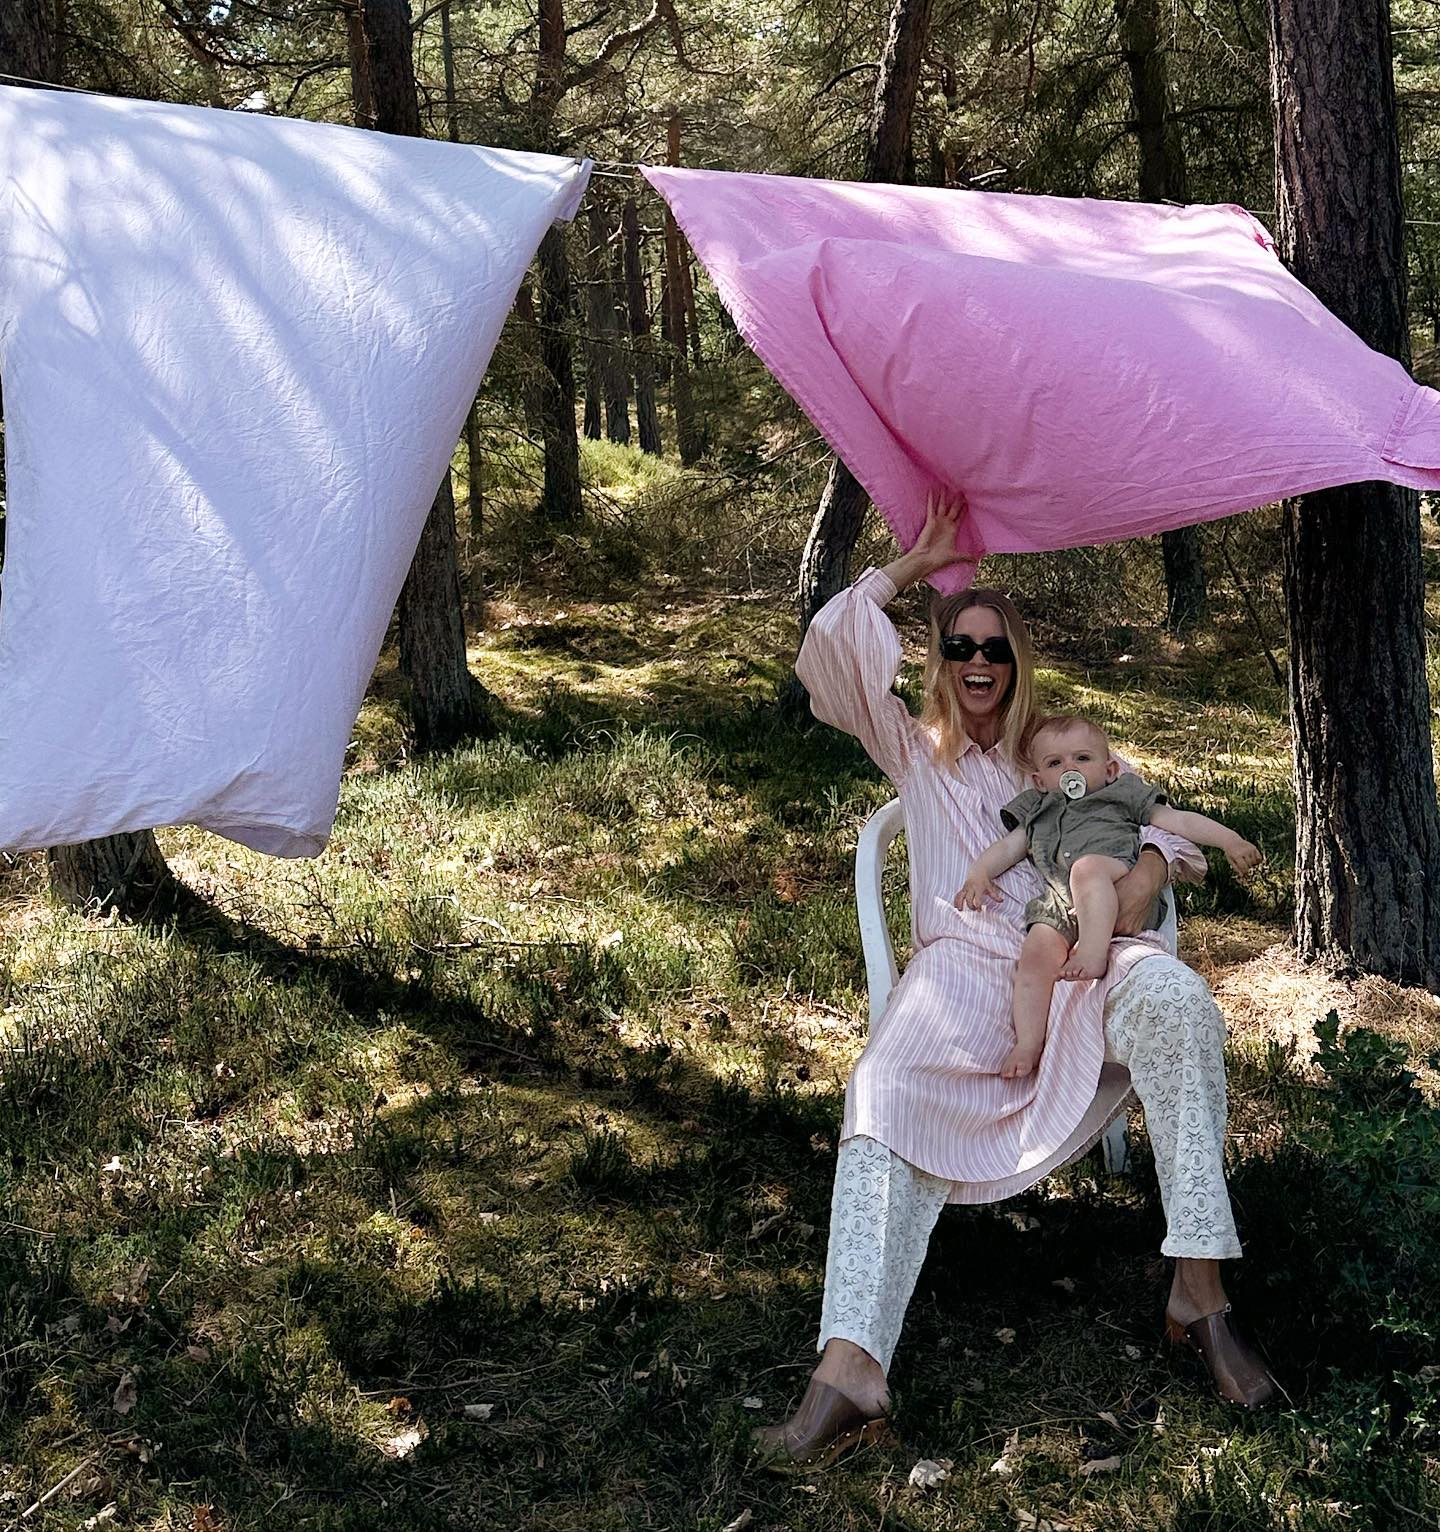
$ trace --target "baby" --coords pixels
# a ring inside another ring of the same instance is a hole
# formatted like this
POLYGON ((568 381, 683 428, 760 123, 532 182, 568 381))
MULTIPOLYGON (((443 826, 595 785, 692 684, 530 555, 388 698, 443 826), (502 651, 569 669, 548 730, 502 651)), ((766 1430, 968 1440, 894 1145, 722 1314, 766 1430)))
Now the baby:
MULTIPOLYGON (((1237 874, 1250 874, 1260 863, 1260 851, 1234 831, 1205 815, 1171 808, 1163 794, 1133 773, 1121 771, 1102 729, 1076 714, 1040 718, 1030 732, 1027 751, 1034 787, 1018 795, 1000 813, 1009 833, 989 847, 973 864, 955 903, 963 908, 982 909, 986 898, 1005 898, 994 880, 1028 854, 1047 885, 1045 893, 1026 904, 1026 933, 1019 960, 1012 1006, 1016 1043, 999 1068, 1002 1078, 1018 1078, 1034 1070, 1044 1045, 1051 997, 1056 979, 1095 979, 1105 974, 1118 911, 1117 881, 1136 864, 1141 826, 1149 825, 1222 850, 1237 874)), ((1158 899, 1146 927, 1158 927, 1164 914, 1158 899)))

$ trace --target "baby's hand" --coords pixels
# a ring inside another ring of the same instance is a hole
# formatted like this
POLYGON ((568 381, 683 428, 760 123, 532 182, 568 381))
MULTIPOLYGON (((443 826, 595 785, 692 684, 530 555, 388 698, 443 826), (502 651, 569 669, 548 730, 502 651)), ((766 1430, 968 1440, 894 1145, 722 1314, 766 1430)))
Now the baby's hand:
POLYGON ((1004 893, 995 881, 981 873, 972 873, 966 880, 954 901, 957 907, 963 909, 982 910, 988 898, 998 904, 1004 901, 1004 893))
POLYGON ((1257 847, 1237 834, 1230 843, 1223 848, 1228 861, 1233 871, 1241 878, 1248 878, 1259 866, 1262 859, 1261 853, 1257 847))

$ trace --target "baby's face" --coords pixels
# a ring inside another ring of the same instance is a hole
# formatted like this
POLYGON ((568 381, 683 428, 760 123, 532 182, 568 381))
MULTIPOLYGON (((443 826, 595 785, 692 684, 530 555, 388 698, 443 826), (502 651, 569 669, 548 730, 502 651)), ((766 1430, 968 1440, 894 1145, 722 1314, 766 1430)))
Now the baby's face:
POLYGON ((1032 779, 1036 787, 1045 792, 1059 790, 1061 776, 1068 771, 1077 771, 1085 778, 1087 792, 1093 792, 1115 780, 1120 767, 1109 754, 1108 745, 1099 731, 1077 724, 1067 728, 1041 730, 1032 741, 1031 752, 1035 768, 1032 779))

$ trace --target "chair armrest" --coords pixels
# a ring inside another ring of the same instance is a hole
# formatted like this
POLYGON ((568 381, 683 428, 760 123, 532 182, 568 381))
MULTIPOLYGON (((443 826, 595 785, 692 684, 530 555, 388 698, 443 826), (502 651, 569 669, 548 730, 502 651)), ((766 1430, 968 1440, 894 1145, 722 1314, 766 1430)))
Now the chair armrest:
POLYGON ((872 814, 861 831, 856 851, 856 899, 862 950, 866 968, 871 1026, 879 1021, 898 978, 898 972, 885 914, 883 895, 883 872, 890 846, 904 827, 904 812, 900 799, 893 799, 872 814))

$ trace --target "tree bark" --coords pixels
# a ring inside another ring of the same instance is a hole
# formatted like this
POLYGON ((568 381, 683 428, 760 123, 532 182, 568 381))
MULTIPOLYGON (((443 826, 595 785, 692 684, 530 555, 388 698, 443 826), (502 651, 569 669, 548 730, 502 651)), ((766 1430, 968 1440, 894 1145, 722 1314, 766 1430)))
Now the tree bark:
POLYGON ((59 83, 61 76, 61 45, 55 24, 56 16, 53 0, 6 0, 0 7, 0 70, 27 80, 59 83))
MULTIPOLYGON (((1285 512, 1285 575, 1290 637, 1289 672, 1297 805, 1296 942, 1301 956, 1346 972, 1364 972, 1440 990, 1440 819, 1433 765, 1424 635, 1424 585, 1416 493, 1369 482, 1326 491, 1291 502, 1285 512)), ((1295 274, 1372 347, 1409 362, 1403 214, 1388 0, 1268 0, 1272 95, 1276 123, 1278 247, 1295 274)))
POLYGON ((448 465, 422 532, 420 544, 402 589, 398 609, 401 670, 409 682, 411 710, 416 746, 422 750, 442 750, 469 736, 486 731, 491 723, 486 692, 468 671, 462 599, 456 551, 456 523, 451 472, 448 465))
MULTIPOLYGON (((666 290, 668 302, 672 404, 675 416, 678 451, 683 464, 689 465, 698 461, 703 452, 703 440, 695 415, 687 349, 686 273, 679 226, 667 203, 664 211, 666 290)), ((667 138, 667 164, 680 165, 680 113, 672 108, 669 114, 667 138)))
POLYGON ((640 245, 640 229, 637 205, 633 197, 626 199, 622 209, 623 259, 629 326, 633 344, 636 412, 639 445, 643 451, 658 455, 664 450, 655 395, 650 323, 640 245))
POLYGON ((483 630, 486 621, 485 594, 479 571, 475 564, 474 550, 478 548, 483 530, 484 500, 478 400, 473 402, 467 414, 464 430, 467 465, 467 511, 470 552, 470 606, 475 626, 483 630))
MULTIPOLYGON (((1129 73, 1139 155, 1138 191, 1142 201, 1186 203, 1189 197, 1183 142, 1170 113, 1167 59, 1161 42, 1158 0, 1115 0, 1124 60, 1129 73)), ((1168 630, 1183 636, 1209 617, 1209 600, 1200 529, 1194 525, 1161 533, 1168 630)))
MULTIPOLYGON (((47 853, 50 889, 57 898, 80 907, 114 908, 126 916, 142 915, 172 900, 179 887, 149 829, 51 849, 47 853)), ((34 81, 60 81, 63 63, 53 0, 6 0, 0 7, 0 71, 34 81)))
POLYGON ((587 215, 590 244, 589 261, 590 289, 589 322, 600 363, 599 386, 604 409, 606 434, 613 443, 628 444, 630 440, 629 405, 629 379, 619 348, 620 325, 610 251, 613 233, 606 207, 597 196, 587 200, 587 215))
POLYGON ((585 386, 583 428, 586 439, 599 440, 604 437, 604 413, 606 328, 604 314, 605 285, 603 275, 603 222, 600 218, 598 201, 593 196, 587 198, 586 210, 588 241, 584 276, 586 327, 584 338, 585 386))
MULTIPOLYGON (((448 463, 444 480, 427 517, 398 605, 400 668, 409 686, 416 745, 422 750, 443 748, 468 735, 486 730, 490 723, 489 697, 468 671, 453 497, 448 463)), ((409 136, 423 136, 413 64, 409 0, 362 0, 366 66, 376 129, 409 136)))
MULTIPOLYGON (((912 119, 933 0, 894 0, 887 40, 877 80, 868 133, 863 179, 871 181, 902 181, 908 169, 912 119)), ((798 622, 802 642, 814 614, 850 580, 850 560, 863 524, 869 498, 843 462, 834 460, 801 560, 797 593, 798 622)), ((798 719, 808 715, 808 693, 793 672, 781 693, 780 704, 785 715, 798 719)))
POLYGON ((544 456, 544 482, 539 510, 543 520, 553 525, 573 525, 581 520, 582 507, 578 441, 576 429, 576 395, 569 323, 571 311, 571 277, 564 230, 552 225, 539 246, 541 371, 539 385, 544 456))
POLYGON ((362 0, 347 0, 344 9, 348 58, 352 93, 354 126, 370 129, 376 128, 374 103, 371 89, 364 13, 362 0))

